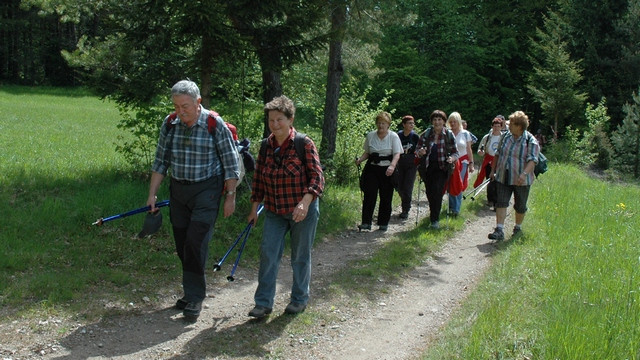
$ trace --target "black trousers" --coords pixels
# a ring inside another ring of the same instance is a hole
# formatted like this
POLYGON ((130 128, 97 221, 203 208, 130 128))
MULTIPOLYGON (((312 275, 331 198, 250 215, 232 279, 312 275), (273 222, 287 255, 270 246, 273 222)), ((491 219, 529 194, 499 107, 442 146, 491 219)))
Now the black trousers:
POLYGON ((401 198, 402 212, 407 212, 411 209, 412 193, 414 186, 417 168, 414 162, 414 158, 413 153, 409 155, 401 155, 397 168, 399 173, 399 178, 397 190, 401 198))
POLYGON ((362 219, 362 224, 371 224, 378 196, 380 197, 380 202, 378 210, 378 217, 377 222, 379 226, 388 225, 391 215, 393 194, 394 190, 391 177, 386 175, 387 166, 367 165, 365 168, 365 180, 363 190, 364 196, 363 200, 362 219))
POLYGON ((176 252, 181 262, 183 273, 182 281, 185 300, 189 302, 202 302, 206 296, 206 286, 205 269, 208 256, 208 246, 212 236, 214 227, 217 217, 223 190, 223 184, 222 175, 195 184, 182 184, 172 179, 170 187, 170 216, 173 229, 176 252))
POLYGON ((433 222, 439 221, 439 218, 442 206, 442 201, 444 193, 444 189, 447 179, 447 171, 440 169, 437 162, 433 162, 428 166, 426 170, 420 170, 420 176, 425 184, 425 188, 430 210, 430 221, 433 222))

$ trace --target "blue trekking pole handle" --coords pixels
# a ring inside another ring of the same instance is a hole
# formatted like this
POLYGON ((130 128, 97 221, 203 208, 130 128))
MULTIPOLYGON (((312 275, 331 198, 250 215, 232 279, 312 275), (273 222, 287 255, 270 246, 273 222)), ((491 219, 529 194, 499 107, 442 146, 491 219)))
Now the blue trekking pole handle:
MULTIPOLYGON (((252 220, 247 226, 247 231, 246 232, 243 240, 238 251, 238 253, 232 269, 230 274, 227 278, 227 280, 231 282, 234 281, 234 275, 238 264, 249 236, 251 227, 255 224, 252 220)), ((257 215, 259 216, 262 211, 264 207, 261 203, 258 208, 257 215)))
MULTIPOLYGON (((117 219, 144 212, 148 212, 151 208, 150 206, 147 206, 136 209, 120 214, 114 215, 104 218, 100 218, 91 224, 99 226, 106 222, 117 219)), ((156 203, 155 206, 157 208, 163 207, 169 205, 169 200, 164 200, 156 203)))

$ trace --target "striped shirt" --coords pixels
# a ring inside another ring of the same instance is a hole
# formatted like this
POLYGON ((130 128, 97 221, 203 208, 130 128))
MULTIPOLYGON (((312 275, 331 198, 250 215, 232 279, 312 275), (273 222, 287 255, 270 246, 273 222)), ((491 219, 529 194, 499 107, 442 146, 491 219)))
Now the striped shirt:
MULTIPOLYGON (((522 136, 515 138, 511 132, 505 133, 500 143, 496 152, 497 159, 496 168, 496 180, 506 185, 514 185, 520 176, 524 171, 526 164, 530 161, 538 162, 538 156, 540 152, 540 147, 534 136, 529 132, 525 130, 522 136)), ((526 177, 526 181, 525 186, 533 184, 534 178, 533 170, 526 177)))
POLYGON ((206 180, 214 176, 224 175, 224 180, 235 178, 239 178, 240 171, 238 161, 237 149, 231 133, 221 117, 217 116, 215 132, 213 136, 209 133, 207 118, 210 112, 201 105, 201 113, 196 123, 190 129, 177 117, 171 128, 167 127, 167 116, 161 127, 156 153, 155 160, 152 166, 152 171, 165 175, 171 167, 171 177, 180 181, 198 182, 206 180))
POLYGON ((292 213, 295 207, 302 199, 305 194, 310 193, 317 197, 322 195, 324 187, 324 178, 316 146, 309 137, 305 137, 305 155, 306 161, 299 160, 294 144, 295 130, 292 128, 287 139, 278 147, 274 136, 270 135, 267 139, 265 156, 259 153, 254 174, 251 199, 252 202, 263 202, 266 209, 280 215, 292 213))

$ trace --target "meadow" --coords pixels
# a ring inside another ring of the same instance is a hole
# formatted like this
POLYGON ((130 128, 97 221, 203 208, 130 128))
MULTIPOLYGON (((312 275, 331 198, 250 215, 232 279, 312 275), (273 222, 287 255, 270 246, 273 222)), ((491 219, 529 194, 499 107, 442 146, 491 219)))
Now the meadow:
MULTIPOLYGON (((148 179, 134 176, 127 162, 114 150, 122 131, 116 128, 119 117, 116 107, 80 90, 13 87, 0 87, 0 106, 6 115, 0 124, 0 242, 0 321, 58 312, 94 318, 104 315, 104 302, 124 301, 132 291, 148 293, 151 302, 178 289, 179 267, 173 248, 167 215, 158 235, 137 239, 143 218, 134 216, 109 222, 99 227, 91 224, 98 218, 127 211, 145 205, 148 179)), ((605 182, 572 165, 551 162, 550 169, 534 183, 524 236, 498 244, 492 267, 449 324, 421 357, 428 359, 640 359, 640 188, 636 185, 605 182)), ((451 232, 441 231, 437 238, 425 235, 422 224, 400 241, 393 241, 345 276, 358 276, 358 287, 376 287, 379 274, 401 274, 424 260, 451 232)), ((358 191, 331 185, 322 201, 318 237, 353 226, 359 220, 360 200, 358 191)), ((227 219, 219 218, 216 232, 218 241, 212 242, 210 263, 214 263, 246 225, 247 201, 239 200, 237 213, 227 219)), ((252 233, 241 266, 255 272, 260 224, 252 233)), ((463 207, 463 217, 472 220, 479 208, 477 204, 463 207)), ((159 199, 168 198, 166 183, 159 194, 159 199)), ((465 225, 461 218, 453 223, 453 231, 465 225)), ((247 188, 241 190, 239 199, 248 198, 247 188)))

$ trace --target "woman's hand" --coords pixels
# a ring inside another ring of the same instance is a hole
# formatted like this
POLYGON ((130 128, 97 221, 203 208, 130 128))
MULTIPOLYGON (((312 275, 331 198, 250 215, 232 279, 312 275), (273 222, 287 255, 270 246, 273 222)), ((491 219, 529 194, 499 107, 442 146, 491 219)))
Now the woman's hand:
POLYGON ((394 172, 395 168, 395 165, 392 164, 388 166, 386 170, 386 176, 392 176, 394 172))

